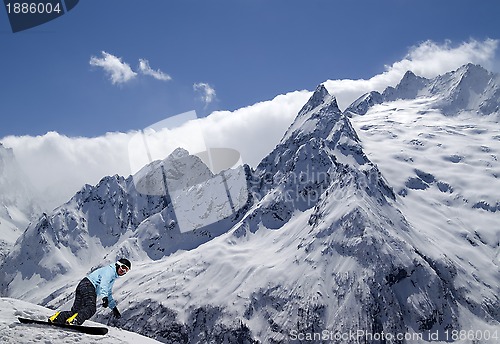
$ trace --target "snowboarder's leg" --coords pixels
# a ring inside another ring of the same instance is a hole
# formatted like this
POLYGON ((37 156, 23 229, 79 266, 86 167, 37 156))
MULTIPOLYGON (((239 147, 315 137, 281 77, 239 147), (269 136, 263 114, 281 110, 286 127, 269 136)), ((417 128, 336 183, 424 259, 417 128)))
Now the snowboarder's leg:
POLYGON ((93 316, 96 311, 96 301, 97 297, 95 288, 88 278, 84 278, 78 285, 76 290, 75 301, 72 307, 70 314, 66 319, 72 316, 77 313, 78 314, 72 323, 80 325, 86 320, 93 316))
POLYGON ((71 311, 63 311, 58 314, 51 317, 48 321, 63 324, 69 319, 71 319, 71 323, 80 325, 95 314, 96 310, 96 293, 95 288, 91 282, 86 278, 81 280, 76 289, 75 298, 71 311), (77 312, 79 314, 74 317, 77 312))

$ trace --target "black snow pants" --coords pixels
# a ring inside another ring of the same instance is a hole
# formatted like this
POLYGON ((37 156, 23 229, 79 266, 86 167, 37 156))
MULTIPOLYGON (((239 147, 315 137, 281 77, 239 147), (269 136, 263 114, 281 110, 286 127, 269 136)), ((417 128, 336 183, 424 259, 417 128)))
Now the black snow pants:
POLYGON ((92 317, 96 312, 96 303, 97 297, 95 288, 91 281, 85 276, 79 283, 76 289, 75 298, 71 311, 62 311, 57 318, 55 322, 63 323, 70 317, 77 312, 76 323, 80 325, 86 320, 92 317))

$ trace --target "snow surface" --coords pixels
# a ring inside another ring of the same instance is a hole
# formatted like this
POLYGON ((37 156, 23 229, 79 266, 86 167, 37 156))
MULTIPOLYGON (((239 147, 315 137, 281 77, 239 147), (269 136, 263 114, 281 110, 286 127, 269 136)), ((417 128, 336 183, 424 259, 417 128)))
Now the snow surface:
MULTIPOLYGON (((0 342, 3 344, 19 344, 42 343, 46 344, 53 343, 72 343, 87 344, 100 343, 105 344, 140 343, 148 344, 159 343, 158 341, 130 332, 117 328, 109 327, 109 333, 103 336, 97 336, 79 333, 42 325, 28 324, 21 324, 16 317, 22 317, 39 320, 45 320, 55 312, 46 308, 28 303, 23 301, 9 298, 0 298, 0 342)), ((86 325, 91 326, 103 326, 89 321, 86 325)))
MULTIPOLYGON (((453 253, 448 258, 464 271, 462 277, 456 280, 458 285, 464 288, 470 287, 470 276, 484 285, 493 285, 491 297, 497 298, 500 293, 500 211, 500 194, 494 190, 500 190, 500 125, 495 117, 479 117, 474 113, 463 113, 456 117, 445 116, 438 110, 432 108, 433 99, 399 100, 372 107, 365 116, 353 118, 353 125, 357 128, 367 155, 376 163, 398 194, 406 218, 427 238, 439 247, 439 251, 431 252, 435 257, 445 252, 453 253)), ((467 295, 472 299, 480 299, 481 289, 473 288, 467 295)))

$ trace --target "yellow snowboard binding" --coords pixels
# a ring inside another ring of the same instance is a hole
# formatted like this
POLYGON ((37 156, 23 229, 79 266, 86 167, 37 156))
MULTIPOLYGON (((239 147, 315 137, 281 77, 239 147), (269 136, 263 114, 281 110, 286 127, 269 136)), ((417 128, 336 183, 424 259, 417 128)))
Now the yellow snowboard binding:
POLYGON ((50 316, 48 320, 50 323, 54 323, 57 317, 58 317, 60 313, 59 311, 57 312, 53 315, 51 317, 50 316))
POLYGON ((66 324, 71 325, 78 325, 77 321, 76 323, 76 318, 78 314, 79 313, 76 313, 74 314, 66 320, 66 324))

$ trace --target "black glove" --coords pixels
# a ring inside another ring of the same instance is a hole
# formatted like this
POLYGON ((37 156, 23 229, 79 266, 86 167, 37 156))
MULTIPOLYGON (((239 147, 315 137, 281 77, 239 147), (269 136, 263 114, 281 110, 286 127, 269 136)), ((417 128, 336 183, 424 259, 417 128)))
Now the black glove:
POLYGON ((114 307, 112 310, 113 312, 113 316, 117 318, 118 319, 122 318, 121 317, 121 315, 118 309, 116 308, 118 307, 114 307))
POLYGON ((109 303, 108 301, 108 297, 104 297, 102 300, 102 307, 107 308, 109 303))

